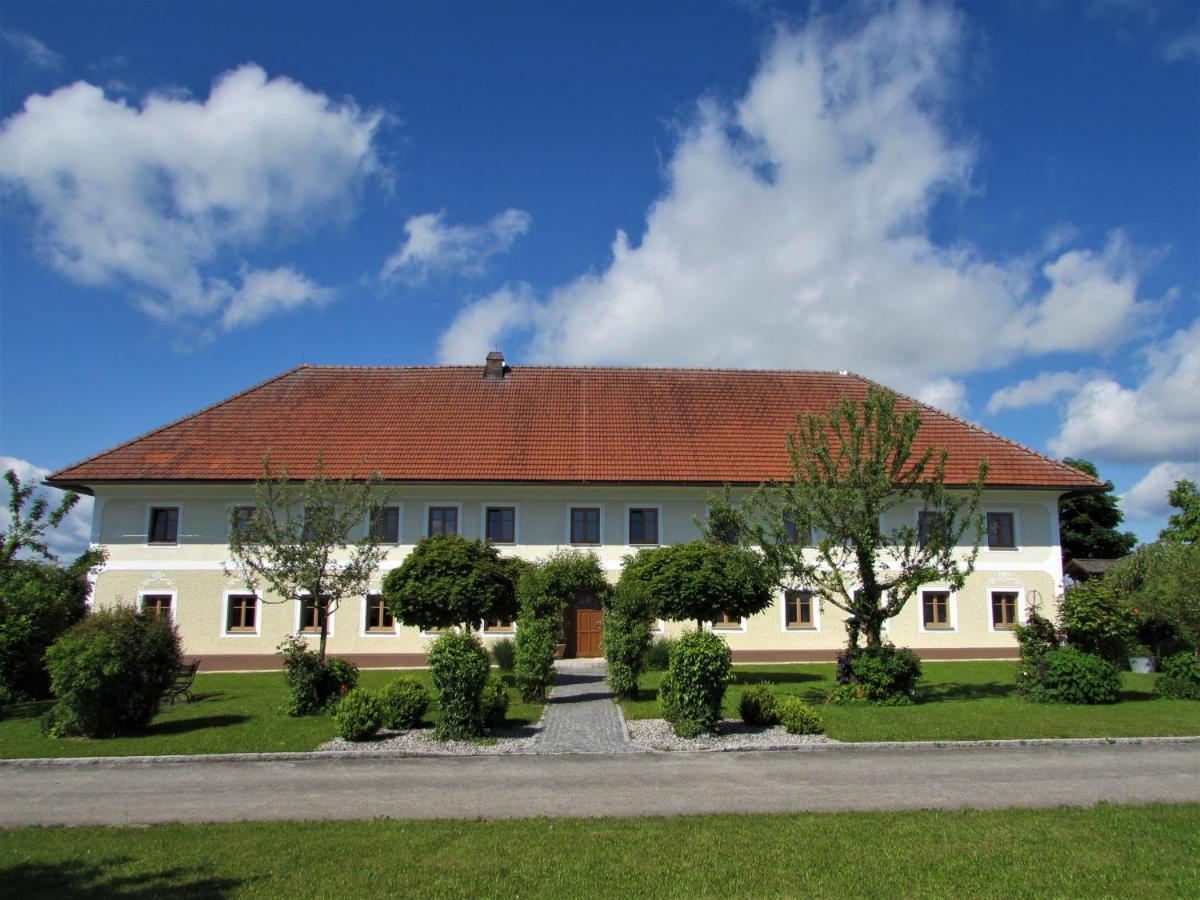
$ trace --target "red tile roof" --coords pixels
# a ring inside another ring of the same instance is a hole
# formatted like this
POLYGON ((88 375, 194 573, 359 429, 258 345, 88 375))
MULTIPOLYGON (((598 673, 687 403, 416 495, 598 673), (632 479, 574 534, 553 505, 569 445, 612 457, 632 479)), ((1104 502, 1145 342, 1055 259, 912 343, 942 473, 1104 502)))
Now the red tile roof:
MULTIPOLYGON (((751 483, 791 477, 784 441, 798 413, 823 413, 840 397, 862 398, 870 382, 858 376, 824 372, 621 368, 515 367, 501 380, 486 380, 481 367, 323 367, 303 365, 189 416, 55 473, 47 481, 61 486, 126 481, 247 481, 261 476, 264 455, 296 477, 311 475, 319 454, 332 477, 361 477, 377 470, 386 480, 653 483, 751 483)), ((981 457, 990 464, 989 485, 1078 489, 1099 488, 1102 483, 1064 464, 942 412, 923 406, 919 442, 950 450, 947 483, 964 484, 973 479, 981 457)), ((907 409, 915 402, 903 397, 898 405, 907 409)))

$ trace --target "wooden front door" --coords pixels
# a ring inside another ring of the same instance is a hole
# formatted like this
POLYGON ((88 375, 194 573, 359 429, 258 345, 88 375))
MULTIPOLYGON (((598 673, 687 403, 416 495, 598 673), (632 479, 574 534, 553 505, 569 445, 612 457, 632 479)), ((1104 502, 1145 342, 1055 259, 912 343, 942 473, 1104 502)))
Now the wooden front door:
POLYGON ((575 612, 575 648, 577 657, 601 657, 601 639, 603 631, 603 611, 598 609, 577 608, 575 612))

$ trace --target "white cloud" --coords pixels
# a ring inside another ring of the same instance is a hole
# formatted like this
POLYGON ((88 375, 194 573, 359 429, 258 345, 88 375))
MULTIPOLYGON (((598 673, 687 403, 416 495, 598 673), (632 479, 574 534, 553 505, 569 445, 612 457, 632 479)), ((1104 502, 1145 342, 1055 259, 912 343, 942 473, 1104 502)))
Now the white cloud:
POLYGON ((1200 318, 1188 328, 1177 331, 1165 342, 1145 348, 1146 374, 1142 383, 1133 388, 1126 388, 1110 378, 1096 378, 1085 383, 1069 404, 1066 419, 1050 446, 1054 452, 1063 455, 1092 455, 1123 462, 1193 461, 1200 457, 1200 417, 1197 413, 1200 394, 1200 318))
MULTIPOLYGON (((57 529, 47 532, 47 542, 51 550, 63 563, 69 563, 88 548, 90 540, 93 498, 81 495, 79 500, 57 529)), ((51 471, 23 459, 0 455, 0 473, 14 469, 22 485, 39 484, 51 471)), ((0 531, 8 532, 11 524, 8 506, 11 495, 7 482, 0 479, 0 531)), ((34 495, 46 498, 51 513, 61 501, 65 493, 55 488, 39 487, 34 495)))
POLYGON ((916 392, 916 398, 932 407, 957 416, 963 416, 967 414, 970 408, 968 403, 966 386, 962 381, 950 378, 940 378, 928 383, 916 392))
POLYGON ((1200 481, 1200 463, 1185 463, 1165 462, 1153 466, 1142 479, 1129 490, 1120 496, 1121 507, 1126 516, 1132 520, 1140 520, 1164 518, 1172 511, 1168 499, 1168 494, 1177 481, 1185 479, 1200 481))
POLYGON ((0 29, 0 38, 18 55, 30 65, 38 69, 47 70, 53 70, 59 68, 63 61, 61 55, 51 49, 41 41, 29 34, 11 29, 0 29))
POLYGON ((318 285, 289 266, 269 271, 248 271, 244 273, 241 286, 231 294, 222 316, 222 325, 226 330, 252 325, 279 311, 289 311, 306 304, 322 305, 332 299, 334 291, 318 285))
POLYGON ((1002 388, 994 392, 987 403, 987 413, 993 414, 1007 408, 1016 409, 1049 403, 1061 396, 1077 389, 1083 384, 1085 377, 1083 372, 1042 372, 1033 378, 1022 380, 1017 384, 1002 388))
POLYGON ((1178 35, 1164 45, 1162 55, 1167 62, 1186 62, 1200 60, 1200 29, 1195 29, 1178 35))
POLYGON ((492 342, 495 336, 520 325, 538 310, 529 286, 523 284, 515 287, 506 287, 469 306, 457 317, 452 325, 440 338, 438 352, 442 362, 464 364, 479 363, 489 351, 498 348, 492 342))
POLYGON ((527 232, 532 222, 531 216, 523 210, 510 208, 497 215, 485 224, 474 226, 444 224, 444 211, 419 215, 408 219, 404 227, 407 237, 397 250, 385 262, 381 271, 381 278, 421 281, 434 274, 445 273, 474 277, 483 274, 491 258, 508 251, 516 240, 527 232))
POLYGON ((1146 304, 1138 300, 1138 278, 1123 237, 1116 233, 1102 251, 1055 248, 1036 280, 1027 257, 993 261, 973 246, 938 247, 930 237, 929 212, 938 197, 971 190, 972 146, 950 135, 941 110, 955 87, 963 24, 953 10, 902 2, 849 36, 835 37, 819 25, 777 35, 744 95, 729 107, 705 98, 667 161, 665 191, 649 208, 640 242, 617 232, 609 267, 554 288, 518 316, 504 297, 480 299, 459 314, 476 331, 491 321, 496 331, 475 336, 479 346, 521 341, 530 361, 851 369, 912 393, 940 380, 1010 364, 1022 355, 1065 349, 1106 349, 1125 341, 1146 304), (1087 321, 1072 320, 1087 295, 1087 321))
MULTIPOLYGON (((29 201, 36 221, 38 249, 59 272, 81 284, 132 287, 143 310, 165 321, 247 321, 226 307, 239 297, 222 276, 222 266, 270 238, 275 243, 314 222, 348 213, 362 179, 378 170, 373 144, 382 114, 362 111, 350 101, 336 102, 287 78, 268 79, 262 68, 247 64, 218 78, 205 102, 178 95, 149 95, 138 108, 122 99, 109 99, 100 88, 81 81, 46 95, 34 95, 0 126, 0 178, 29 201)), ((241 262, 247 282, 255 276, 241 262)))

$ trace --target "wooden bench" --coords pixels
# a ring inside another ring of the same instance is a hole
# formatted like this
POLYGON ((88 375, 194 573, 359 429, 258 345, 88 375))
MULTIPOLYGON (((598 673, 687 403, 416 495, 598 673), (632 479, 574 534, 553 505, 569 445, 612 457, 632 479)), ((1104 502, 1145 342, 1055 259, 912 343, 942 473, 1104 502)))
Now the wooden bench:
POLYGON ((178 671, 174 684, 164 693, 164 699, 173 704, 178 698, 183 697, 189 702, 194 701, 194 696, 191 691, 192 684, 201 662, 197 660, 182 668, 178 671))

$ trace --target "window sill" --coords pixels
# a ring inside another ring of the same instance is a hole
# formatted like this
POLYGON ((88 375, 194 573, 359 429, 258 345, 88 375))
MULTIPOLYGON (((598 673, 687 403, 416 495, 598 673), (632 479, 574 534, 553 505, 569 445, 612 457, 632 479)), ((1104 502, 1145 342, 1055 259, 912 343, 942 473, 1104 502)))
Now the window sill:
POLYGON ((819 629, 814 625, 787 625, 784 630, 791 632, 817 632, 819 629))

